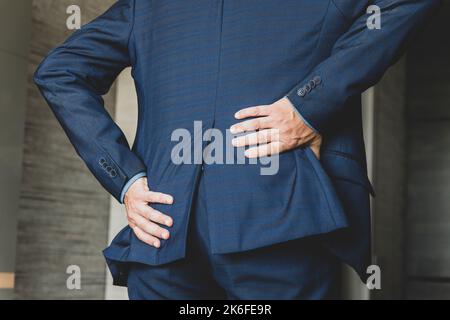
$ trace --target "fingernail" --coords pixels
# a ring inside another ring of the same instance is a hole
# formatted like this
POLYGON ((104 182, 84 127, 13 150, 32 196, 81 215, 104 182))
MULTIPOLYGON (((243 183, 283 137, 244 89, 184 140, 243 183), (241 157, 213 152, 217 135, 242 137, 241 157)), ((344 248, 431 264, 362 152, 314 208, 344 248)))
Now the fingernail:
POLYGON ((165 224, 169 227, 171 227, 173 222, 171 222, 173 221, 169 219, 167 220, 166 220, 165 224))
POLYGON ((232 145, 236 147, 237 145, 237 139, 233 139, 232 141, 232 145))
POLYGON ((238 113, 235 113, 235 118, 237 118, 238 119, 240 115, 240 112, 236 112, 238 113))
POLYGON ((169 233, 167 232, 163 232, 161 236, 162 236, 163 239, 167 240, 169 237, 169 233))
POLYGON ((230 130, 231 133, 233 134, 237 133, 237 128, 235 127, 231 127, 230 130))
POLYGON ((160 247, 160 243, 157 241, 155 241, 153 245, 155 246, 153 247, 159 248, 160 247))

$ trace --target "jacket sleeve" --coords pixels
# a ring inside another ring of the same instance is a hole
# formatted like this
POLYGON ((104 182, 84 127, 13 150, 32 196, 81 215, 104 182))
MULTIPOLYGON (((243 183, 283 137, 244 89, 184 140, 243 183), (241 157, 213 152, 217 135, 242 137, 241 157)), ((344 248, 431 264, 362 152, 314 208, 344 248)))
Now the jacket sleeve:
POLYGON ((145 166, 136 154, 132 152, 124 135, 105 109, 102 96, 108 92, 112 84, 120 72, 131 64, 129 45, 134 21, 134 0, 120 0, 102 15, 76 32, 60 46, 53 50, 41 64, 37 70, 34 77, 35 82, 78 153, 98 180, 116 199, 120 201, 122 189, 130 178, 141 172, 146 172, 145 166))
MULTIPOLYGON (((378 82, 387 69, 399 58, 407 42, 427 17, 440 2, 439 0, 373 0, 369 3, 379 6, 381 14, 381 29, 368 29, 367 22, 369 16, 366 12, 360 13, 354 18, 346 16, 351 21, 349 29, 337 40, 329 56, 312 70, 306 77, 286 95, 309 125, 320 132, 327 131, 335 125, 339 115, 346 112, 345 108, 347 99, 355 95, 360 94, 378 82)), ((339 2, 346 4, 343 0, 332 0, 332 6, 339 2)))

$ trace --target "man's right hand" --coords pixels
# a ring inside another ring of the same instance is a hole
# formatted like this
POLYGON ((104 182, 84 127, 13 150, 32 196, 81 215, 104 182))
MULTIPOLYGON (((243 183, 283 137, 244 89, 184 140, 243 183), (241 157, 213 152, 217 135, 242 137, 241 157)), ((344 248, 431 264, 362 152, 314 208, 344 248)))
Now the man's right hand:
POLYGON ((160 193, 150 191, 147 182, 147 178, 142 178, 138 180, 130 187, 125 195, 124 202, 126 208, 128 221, 129 225, 133 230, 138 239, 158 249, 161 245, 160 239, 168 240, 170 236, 169 231, 159 226, 158 224, 166 226, 170 228, 173 224, 172 218, 150 207, 151 203, 157 203, 171 205, 174 201, 172 196, 160 193))

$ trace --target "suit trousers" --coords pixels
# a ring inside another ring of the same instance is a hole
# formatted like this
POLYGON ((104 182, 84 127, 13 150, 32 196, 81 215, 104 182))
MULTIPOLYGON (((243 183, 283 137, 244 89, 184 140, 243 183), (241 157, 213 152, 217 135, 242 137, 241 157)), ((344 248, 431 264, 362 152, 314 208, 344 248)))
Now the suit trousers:
POLYGON ((315 237, 303 238, 243 252, 224 254, 212 254, 210 248, 208 222, 208 209, 205 199, 208 188, 204 180, 205 171, 202 171, 197 184, 191 213, 185 258, 164 265, 152 266, 136 263, 130 263, 127 283, 129 298, 133 300, 236 300, 247 300, 335 299, 339 297, 341 263, 335 256, 322 247, 319 239, 315 237))

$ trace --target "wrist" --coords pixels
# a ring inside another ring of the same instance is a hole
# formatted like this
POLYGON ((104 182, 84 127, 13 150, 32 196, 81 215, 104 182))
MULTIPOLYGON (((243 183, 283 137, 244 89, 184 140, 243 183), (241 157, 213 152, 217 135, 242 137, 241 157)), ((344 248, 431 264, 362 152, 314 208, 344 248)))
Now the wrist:
POLYGON ((130 179, 128 181, 123 188, 121 194, 120 201, 123 205, 124 203, 125 197, 128 192, 133 184, 137 182, 138 180, 146 177, 146 173, 145 172, 141 172, 135 175, 130 179))

